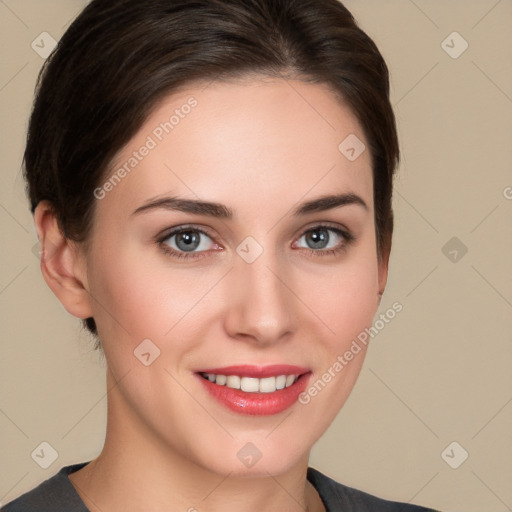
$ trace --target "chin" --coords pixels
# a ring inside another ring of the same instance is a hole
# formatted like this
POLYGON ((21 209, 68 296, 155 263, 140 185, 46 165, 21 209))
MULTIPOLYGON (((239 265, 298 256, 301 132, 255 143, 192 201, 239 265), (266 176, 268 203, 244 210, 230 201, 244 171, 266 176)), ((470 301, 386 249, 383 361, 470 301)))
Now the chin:
POLYGON ((223 475, 230 473, 232 477, 249 478, 275 476, 286 473, 292 468, 303 461, 307 464, 310 446, 306 444, 306 439, 295 437, 291 434, 286 435, 287 443, 282 436, 276 436, 273 440, 271 430, 253 435, 249 434, 241 435, 224 446, 224 451, 222 455, 213 455, 208 462, 209 469, 223 475), (297 448, 307 446, 307 450, 300 450, 297 448))

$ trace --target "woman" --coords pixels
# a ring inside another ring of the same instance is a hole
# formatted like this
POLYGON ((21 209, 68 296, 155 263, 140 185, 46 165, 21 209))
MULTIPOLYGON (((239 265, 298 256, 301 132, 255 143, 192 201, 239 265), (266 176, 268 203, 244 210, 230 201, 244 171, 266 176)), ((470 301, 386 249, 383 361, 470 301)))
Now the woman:
POLYGON ((344 404, 357 379, 368 344, 361 335, 371 324, 385 288, 392 233, 392 178, 399 154, 394 116, 390 105, 387 67, 374 44, 337 0, 118 0, 93 0, 72 24, 43 69, 28 132, 25 167, 31 205, 43 252, 41 267, 44 278, 64 307, 94 334, 107 362, 108 415, 105 447, 95 460, 63 468, 57 475, 5 507, 5 511, 154 511, 197 510, 420 511, 426 508, 387 501, 339 484, 307 466, 310 450, 344 404))

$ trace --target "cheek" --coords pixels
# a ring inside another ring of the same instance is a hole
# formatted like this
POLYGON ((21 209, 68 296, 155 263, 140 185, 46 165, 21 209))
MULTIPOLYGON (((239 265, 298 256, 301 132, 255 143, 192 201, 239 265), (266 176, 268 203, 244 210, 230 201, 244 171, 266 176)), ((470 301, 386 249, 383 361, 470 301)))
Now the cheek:
POLYGON ((315 281, 310 277, 304 278, 304 287, 301 293, 309 307, 322 322, 326 328, 325 342, 330 346, 329 352, 342 350, 344 346, 349 344, 360 332, 371 325, 378 306, 378 275, 376 258, 364 257, 364 255, 355 255, 345 262, 334 268, 328 274, 324 274, 315 281))
MULTIPOLYGON (((132 258, 127 250, 122 257, 103 266, 94 276, 94 291, 105 308, 97 304, 95 315, 98 330, 109 368, 116 380, 122 379, 123 384, 118 388, 123 397, 121 401, 130 404, 130 408, 149 421, 157 420, 154 416, 154 410, 171 411, 183 408, 187 398, 182 389, 165 369, 178 378, 178 372, 194 335, 190 326, 190 318, 194 318, 194 305, 204 293, 204 279, 193 278, 185 271, 180 272, 161 265, 157 267, 149 261, 144 261, 140 255, 132 258), (144 356, 148 352, 150 364, 145 366, 144 356), (161 393, 153 393, 156 386, 161 393)), ((158 421, 162 421, 165 414, 161 412, 158 421)), ((165 419, 171 424, 171 416, 165 419)))
POLYGON ((144 339, 149 338, 160 346, 179 332, 182 325, 188 324, 200 300, 219 278, 218 272, 210 272, 196 268, 179 268, 166 264, 165 257, 152 254, 150 258, 142 252, 128 246, 119 251, 120 256, 114 259, 107 257, 108 248, 99 252, 91 266, 90 286, 94 304, 94 314, 100 335, 106 346, 110 341, 119 347, 135 347, 144 339))
POLYGON ((363 275, 353 274, 343 274, 337 278, 333 276, 329 287, 330 289, 325 300, 325 314, 336 339, 342 343, 353 338, 362 330, 370 325, 378 305, 376 279, 375 273, 369 272, 363 275))

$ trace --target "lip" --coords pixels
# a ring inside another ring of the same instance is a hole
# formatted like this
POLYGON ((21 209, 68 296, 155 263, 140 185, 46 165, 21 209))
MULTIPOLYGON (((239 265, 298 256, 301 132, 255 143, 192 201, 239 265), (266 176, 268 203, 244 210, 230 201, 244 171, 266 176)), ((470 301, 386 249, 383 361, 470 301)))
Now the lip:
POLYGON ((250 365, 242 365, 219 368, 210 368, 198 371, 196 375, 210 396, 230 410, 240 414, 260 416, 277 414, 284 411, 296 403, 300 394, 304 391, 307 386, 312 371, 303 367, 288 365, 273 365, 262 367, 250 365), (229 376, 234 375, 245 377, 262 378, 279 375, 299 375, 297 381, 291 386, 271 393, 247 392, 231 388, 213 383, 201 376, 201 373, 212 373, 229 376))

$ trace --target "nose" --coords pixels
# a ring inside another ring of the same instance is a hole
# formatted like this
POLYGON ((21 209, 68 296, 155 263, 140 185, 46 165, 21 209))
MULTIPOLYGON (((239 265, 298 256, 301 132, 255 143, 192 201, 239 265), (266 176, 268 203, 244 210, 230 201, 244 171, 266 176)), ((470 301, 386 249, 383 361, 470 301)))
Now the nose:
POLYGON ((248 263, 241 258, 237 258, 235 265, 229 276, 225 320, 225 329, 231 337, 264 345, 271 345, 283 340, 291 335, 296 329, 298 320, 297 309, 299 302, 293 293, 293 286, 291 282, 291 272, 287 271, 285 262, 280 263, 269 251, 264 251, 256 261, 248 263))

